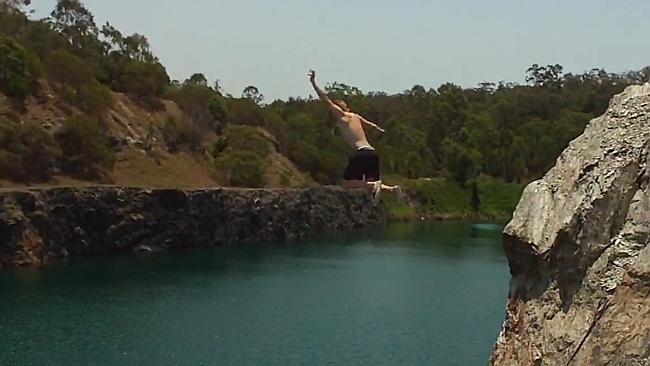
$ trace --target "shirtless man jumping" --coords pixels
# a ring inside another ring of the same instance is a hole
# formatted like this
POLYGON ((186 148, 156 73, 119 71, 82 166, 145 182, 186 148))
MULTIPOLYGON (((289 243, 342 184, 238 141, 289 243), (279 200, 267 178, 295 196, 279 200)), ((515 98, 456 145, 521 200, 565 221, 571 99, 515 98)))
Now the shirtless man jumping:
POLYGON ((315 81, 315 71, 310 70, 308 75, 311 83, 319 98, 327 104, 337 120, 337 124, 341 132, 343 138, 355 151, 354 155, 351 157, 343 175, 343 186, 347 188, 365 188, 373 191, 375 198, 379 196, 381 190, 393 191, 400 188, 381 184, 379 172, 379 157, 376 151, 367 140, 363 125, 374 128, 383 133, 386 131, 358 114, 352 112, 344 101, 340 100, 332 101, 317 85, 315 81))

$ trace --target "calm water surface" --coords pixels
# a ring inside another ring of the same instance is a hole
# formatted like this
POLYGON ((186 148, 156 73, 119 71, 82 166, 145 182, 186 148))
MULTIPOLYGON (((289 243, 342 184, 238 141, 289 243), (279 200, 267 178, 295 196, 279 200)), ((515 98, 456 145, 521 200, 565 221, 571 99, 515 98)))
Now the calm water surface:
POLYGON ((500 244, 500 226, 472 226, 466 223, 423 224, 395 225, 352 233, 325 235, 294 243, 173 252, 140 257, 131 256, 78 258, 42 269, 27 269, 0 273, 0 365, 389 365, 485 365, 503 320, 509 278, 507 265, 500 244))

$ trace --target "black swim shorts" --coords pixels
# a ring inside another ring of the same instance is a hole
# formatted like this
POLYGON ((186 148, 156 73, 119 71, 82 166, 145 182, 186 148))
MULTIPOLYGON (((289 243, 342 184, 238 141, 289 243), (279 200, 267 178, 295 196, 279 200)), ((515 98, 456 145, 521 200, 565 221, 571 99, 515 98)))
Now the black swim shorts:
POLYGON ((349 160, 348 166, 346 168, 343 177, 346 180, 379 181, 379 157, 377 153, 374 149, 368 149, 362 148, 357 151, 349 160))

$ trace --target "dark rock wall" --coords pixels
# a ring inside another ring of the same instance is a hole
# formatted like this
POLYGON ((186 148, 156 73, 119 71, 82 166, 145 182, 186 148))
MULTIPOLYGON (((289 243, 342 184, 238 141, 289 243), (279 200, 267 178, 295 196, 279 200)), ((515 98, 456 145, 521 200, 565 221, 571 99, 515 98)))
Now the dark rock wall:
POLYGON ((243 189, 175 190, 149 190, 113 187, 60 188, 18 191, 0 191, 0 268, 46 263, 58 257, 180 248, 206 247, 257 241, 272 241, 299 237, 319 231, 359 228, 382 221, 382 210, 366 193, 331 187, 322 187, 300 190, 247 190, 243 189))

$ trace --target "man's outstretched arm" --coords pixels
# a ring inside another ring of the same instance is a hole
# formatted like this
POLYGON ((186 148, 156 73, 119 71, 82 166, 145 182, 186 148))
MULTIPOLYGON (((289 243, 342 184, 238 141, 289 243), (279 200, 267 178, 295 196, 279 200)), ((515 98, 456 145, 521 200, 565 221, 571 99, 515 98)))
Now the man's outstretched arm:
POLYGON ((373 122, 370 121, 366 119, 362 116, 357 114, 357 115, 363 123, 372 127, 383 133, 385 133, 385 130, 380 127, 373 122))
POLYGON ((330 108, 338 116, 343 116, 344 114, 343 110, 339 106, 332 102, 325 92, 320 89, 317 85, 315 81, 315 70, 310 70, 308 74, 311 83, 314 89, 321 100, 327 103, 330 108))

